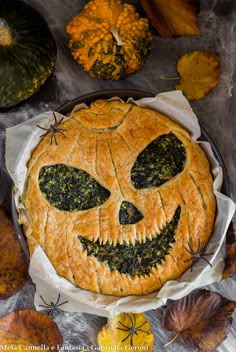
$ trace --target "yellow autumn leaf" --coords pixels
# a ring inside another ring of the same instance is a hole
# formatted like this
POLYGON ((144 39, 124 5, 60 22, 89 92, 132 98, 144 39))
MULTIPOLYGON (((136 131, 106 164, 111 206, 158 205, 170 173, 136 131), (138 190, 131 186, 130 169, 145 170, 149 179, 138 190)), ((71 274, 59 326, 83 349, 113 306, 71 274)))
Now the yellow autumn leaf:
POLYGON ((145 12, 151 23, 161 36, 166 37, 176 37, 183 36, 200 35, 200 30, 197 23, 197 14, 199 5, 198 0, 141 0, 141 4, 145 12))
POLYGON ((101 350, 105 350, 107 352, 121 351, 128 350, 138 350, 153 351, 154 337, 152 332, 151 327, 147 319, 144 314, 140 313, 120 313, 109 320, 107 325, 103 326, 98 334, 97 339, 98 344, 101 350))
POLYGON ((219 83, 220 77, 220 59, 218 54, 201 50, 192 52, 184 55, 180 58, 177 65, 177 69, 180 75, 180 84, 176 85, 176 90, 181 90, 188 100, 200 99, 207 94, 219 83))

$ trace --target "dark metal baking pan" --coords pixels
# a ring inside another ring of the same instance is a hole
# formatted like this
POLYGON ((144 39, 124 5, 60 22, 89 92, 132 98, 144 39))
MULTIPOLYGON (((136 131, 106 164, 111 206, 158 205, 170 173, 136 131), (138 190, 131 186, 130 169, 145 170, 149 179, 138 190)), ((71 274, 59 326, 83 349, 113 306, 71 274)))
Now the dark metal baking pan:
MULTIPOLYGON (((114 90, 109 90, 99 91, 84 95, 76 98, 66 103, 59 107, 56 111, 66 116, 72 111, 75 105, 83 103, 88 104, 92 101, 98 99, 108 99, 116 96, 126 101, 130 96, 135 100, 147 97, 154 97, 153 94, 141 91, 135 90, 124 89, 118 90, 112 89, 114 90)), ((223 170, 223 179, 222 192, 227 195, 230 195, 230 186, 228 174, 222 157, 216 146, 206 131, 201 127, 201 135, 200 140, 209 142, 216 157, 219 163, 223 170)), ((15 204, 14 199, 14 191, 12 188, 11 205, 12 217, 16 232, 24 250, 28 258, 29 257, 29 253, 24 234, 22 228, 18 222, 18 215, 15 204)))

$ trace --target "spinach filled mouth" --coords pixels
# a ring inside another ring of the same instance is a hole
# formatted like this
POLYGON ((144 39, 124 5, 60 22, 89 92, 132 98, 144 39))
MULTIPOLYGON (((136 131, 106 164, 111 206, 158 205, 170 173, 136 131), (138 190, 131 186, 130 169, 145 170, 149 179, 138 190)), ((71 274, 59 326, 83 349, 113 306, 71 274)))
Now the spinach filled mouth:
POLYGON ((171 221, 165 225, 161 231, 153 239, 148 239, 144 242, 135 241, 135 245, 127 244, 119 244, 115 245, 107 244, 100 244, 99 240, 93 241, 87 239, 80 235, 79 234, 78 238, 82 245, 83 249, 87 254, 89 256, 94 256, 99 261, 107 264, 111 271, 117 270, 121 273, 131 276, 149 275, 153 269, 165 259, 166 255, 168 255, 173 243, 175 242, 175 234, 181 214, 181 207, 178 206, 171 221))

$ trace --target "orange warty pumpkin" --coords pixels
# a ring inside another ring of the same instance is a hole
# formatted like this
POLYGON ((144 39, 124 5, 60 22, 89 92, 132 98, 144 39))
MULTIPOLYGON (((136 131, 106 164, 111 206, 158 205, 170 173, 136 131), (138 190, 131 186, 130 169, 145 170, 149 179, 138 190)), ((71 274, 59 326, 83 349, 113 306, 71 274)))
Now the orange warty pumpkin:
POLYGON ((140 18, 133 5, 123 3, 119 0, 93 0, 87 4, 79 15, 75 16, 67 26, 66 30, 70 37, 69 47, 75 60, 82 65, 83 69, 93 77, 112 80, 118 80, 132 74, 141 69, 149 53, 152 37, 149 28, 148 20, 145 18, 140 18))

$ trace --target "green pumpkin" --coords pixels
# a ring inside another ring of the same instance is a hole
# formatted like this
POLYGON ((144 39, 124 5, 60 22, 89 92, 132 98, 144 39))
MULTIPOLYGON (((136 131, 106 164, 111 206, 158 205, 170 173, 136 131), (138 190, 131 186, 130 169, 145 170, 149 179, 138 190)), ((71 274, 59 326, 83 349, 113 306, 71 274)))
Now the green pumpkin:
POLYGON ((0 92, 0 108, 12 107, 31 96, 41 87, 52 72, 55 65, 57 51, 55 42, 46 22, 38 12, 21 0, 1 0, 0 3, 0 92))

